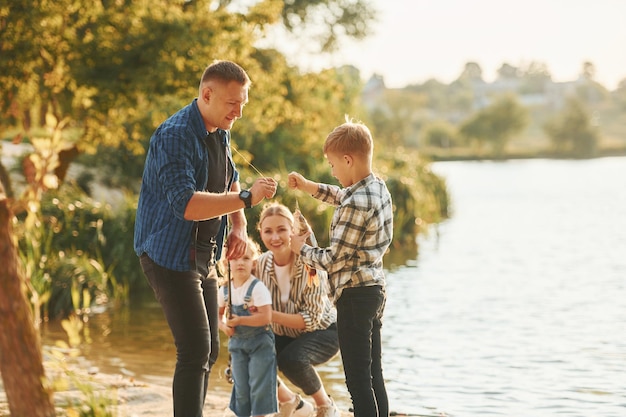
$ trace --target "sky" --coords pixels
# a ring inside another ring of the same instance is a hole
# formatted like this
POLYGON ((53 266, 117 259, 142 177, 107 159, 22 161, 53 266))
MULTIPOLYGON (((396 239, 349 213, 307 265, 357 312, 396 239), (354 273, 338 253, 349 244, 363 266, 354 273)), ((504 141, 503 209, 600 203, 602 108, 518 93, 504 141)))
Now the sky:
POLYGON ((500 66, 504 63, 519 67, 532 61, 545 63, 555 82, 572 81, 578 77, 585 61, 593 63, 596 70, 596 80, 612 91, 626 76, 626 0, 372 0, 378 16, 378 22, 372 26, 373 35, 362 41, 351 41, 344 44, 340 51, 330 56, 321 56, 300 45, 287 50, 290 61, 305 70, 315 70, 348 64, 358 67, 365 81, 373 74, 381 75, 387 87, 400 88, 410 84, 422 83, 432 78, 448 83, 458 78, 467 62, 477 62, 483 70, 483 79, 493 81, 500 66))

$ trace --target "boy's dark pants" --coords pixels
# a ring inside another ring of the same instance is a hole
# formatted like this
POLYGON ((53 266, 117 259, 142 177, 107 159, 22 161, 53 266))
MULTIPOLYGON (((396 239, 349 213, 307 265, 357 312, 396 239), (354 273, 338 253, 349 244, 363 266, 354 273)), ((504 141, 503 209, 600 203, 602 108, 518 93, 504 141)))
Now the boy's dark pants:
POLYGON ((388 399, 383 376, 382 365, 382 352, 381 333, 382 319, 386 298, 385 290, 380 286, 345 288, 337 302, 337 317, 338 335, 341 354, 346 380, 347 387, 352 399, 355 417, 387 417, 389 413, 388 399))

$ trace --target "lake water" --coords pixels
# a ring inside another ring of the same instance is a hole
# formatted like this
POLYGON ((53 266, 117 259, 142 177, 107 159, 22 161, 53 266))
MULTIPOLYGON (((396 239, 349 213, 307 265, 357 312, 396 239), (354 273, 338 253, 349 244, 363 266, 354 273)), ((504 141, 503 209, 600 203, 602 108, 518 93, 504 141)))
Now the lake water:
MULTIPOLYGON (((626 417, 626 157, 617 157, 578 161, 526 160, 503 162, 442 162, 433 164, 433 170, 447 178, 453 202, 453 217, 419 239, 419 256, 388 272, 388 299, 384 327, 384 359, 391 409, 399 413, 421 415, 535 417, 571 416, 626 417)), ((81 360, 106 372, 121 372, 145 381, 169 385, 175 361, 171 336, 156 302, 147 302, 129 309, 93 317, 88 326, 92 342, 86 345, 81 360)), ((344 411, 350 406, 339 358, 319 368, 328 390, 344 411)), ((227 357, 225 346, 212 378, 213 389, 230 391, 223 377, 227 357)), ((44 343, 65 337, 56 324, 44 328, 44 343)))

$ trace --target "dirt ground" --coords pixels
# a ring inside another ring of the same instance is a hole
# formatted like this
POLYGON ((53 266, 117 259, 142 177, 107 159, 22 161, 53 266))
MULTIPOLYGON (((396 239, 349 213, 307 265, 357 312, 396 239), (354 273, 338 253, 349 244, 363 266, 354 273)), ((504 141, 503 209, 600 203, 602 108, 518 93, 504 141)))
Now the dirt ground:
MULTIPOLYGON (((76 376, 90 388, 77 389, 77 384, 72 384, 63 390, 56 389, 54 396, 56 410, 59 417, 69 417, 73 414, 68 411, 67 404, 92 404, 98 401, 107 405, 107 409, 112 417, 169 417, 173 415, 172 406, 171 387, 146 383, 121 375, 109 375, 98 373, 90 373, 75 369, 76 376)), ((224 392, 214 393, 209 392, 206 399, 204 410, 204 417, 233 417, 234 415, 228 408, 229 394, 224 392)), ((7 398, 0 378, 0 416, 9 416, 7 398)), ((351 417, 352 413, 342 412, 342 417, 351 417)), ((75 411, 80 407, 74 406, 75 411)))

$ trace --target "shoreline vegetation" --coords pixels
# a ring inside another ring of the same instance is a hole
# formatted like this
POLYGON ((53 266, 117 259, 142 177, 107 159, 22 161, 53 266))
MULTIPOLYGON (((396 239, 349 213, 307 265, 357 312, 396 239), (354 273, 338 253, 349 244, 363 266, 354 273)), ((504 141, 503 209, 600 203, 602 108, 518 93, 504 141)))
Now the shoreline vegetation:
POLYGON ((471 161, 479 162, 484 161, 500 161, 530 159, 548 159, 559 160, 582 159, 590 159, 608 157, 613 157, 626 156, 626 147, 616 147, 612 148, 605 148, 599 149, 593 157, 576 158, 569 156, 560 155, 552 152, 510 152, 505 155, 500 156, 492 155, 479 155, 461 152, 457 153, 451 152, 441 153, 433 152, 426 157, 431 161, 436 162, 471 161))

